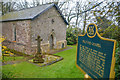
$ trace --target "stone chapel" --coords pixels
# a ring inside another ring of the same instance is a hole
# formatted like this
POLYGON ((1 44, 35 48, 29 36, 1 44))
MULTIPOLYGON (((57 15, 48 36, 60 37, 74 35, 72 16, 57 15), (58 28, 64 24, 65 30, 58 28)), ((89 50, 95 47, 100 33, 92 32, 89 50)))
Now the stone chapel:
POLYGON ((0 17, 2 20, 0 22, 2 22, 2 35, 6 37, 6 39, 3 43, 3 45, 7 46, 8 48, 16 50, 30 55, 35 53, 37 50, 37 41, 35 40, 39 34, 39 36, 44 40, 41 43, 41 48, 42 52, 48 52, 53 49, 58 49, 65 48, 67 46, 66 35, 66 31, 68 23, 67 22, 61 13, 59 8, 58 7, 58 6, 53 3, 51 4, 46 4, 32 8, 22 10, 18 11, 10 12, 0 17))

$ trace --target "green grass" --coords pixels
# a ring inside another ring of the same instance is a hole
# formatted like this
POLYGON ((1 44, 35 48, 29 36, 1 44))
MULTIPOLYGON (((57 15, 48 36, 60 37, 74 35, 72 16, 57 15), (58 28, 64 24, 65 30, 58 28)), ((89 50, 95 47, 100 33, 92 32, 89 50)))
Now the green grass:
POLYGON ((23 59, 25 58, 21 56, 15 56, 17 57, 11 56, 4 56, 4 61, 11 61, 23 59))
POLYGON ((2 71, 3 75, 4 73, 3 77, 6 78, 4 77, 13 78, 11 77, 16 78, 83 78, 84 76, 84 74, 77 68, 75 64, 76 54, 76 48, 74 45, 73 48, 65 51, 54 54, 60 56, 64 58, 63 60, 51 65, 43 67, 40 67, 33 64, 27 62, 23 62, 18 64, 8 65, 4 65, 2 69, 3 69, 3 73, 2 71))

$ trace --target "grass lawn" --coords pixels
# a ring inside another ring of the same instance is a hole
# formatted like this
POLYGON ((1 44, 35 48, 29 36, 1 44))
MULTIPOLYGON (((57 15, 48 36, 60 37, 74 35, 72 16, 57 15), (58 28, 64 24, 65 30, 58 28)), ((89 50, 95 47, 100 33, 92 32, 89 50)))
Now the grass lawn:
POLYGON ((24 57, 20 56, 14 56, 16 57, 12 56, 4 56, 4 61, 11 61, 24 59, 24 57))
POLYGON ((75 64, 76 56, 76 48, 75 46, 71 46, 74 48, 64 51, 54 54, 60 56, 64 58, 63 60, 51 65, 43 67, 40 67, 30 63, 26 62, 22 62, 17 64, 9 65, 4 65, 2 68, 3 72, 2 70, 3 75, 4 73, 3 78, 7 77, 8 78, 84 78, 84 74, 77 68, 75 64))

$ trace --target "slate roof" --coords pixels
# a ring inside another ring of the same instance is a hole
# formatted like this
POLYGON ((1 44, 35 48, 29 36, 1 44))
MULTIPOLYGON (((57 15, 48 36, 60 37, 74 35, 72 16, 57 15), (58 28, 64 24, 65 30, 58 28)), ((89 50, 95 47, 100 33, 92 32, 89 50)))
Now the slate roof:
POLYGON ((65 19, 60 11, 60 10, 57 5, 56 6, 53 2, 52 4, 47 4, 39 6, 32 8, 22 10, 18 11, 10 12, 2 16, 0 16, 0 22, 6 22, 11 21, 24 20, 33 20, 40 15, 49 9, 53 7, 55 7, 60 14, 66 24, 68 25, 68 23, 65 19))

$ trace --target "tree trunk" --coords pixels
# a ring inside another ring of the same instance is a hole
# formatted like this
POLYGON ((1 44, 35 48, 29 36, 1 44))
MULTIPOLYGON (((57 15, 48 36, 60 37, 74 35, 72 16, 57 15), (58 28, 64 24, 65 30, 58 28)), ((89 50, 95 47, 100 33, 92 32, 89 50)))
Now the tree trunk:
POLYGON ((86 33, 85 32, 86 20, 86 16, 87 16, 85 11, 84 23, 83 31, 82 34, 86 33))
POLYGON ((77 13, 77 14, 76 18, 77 16, 76 23, 76 28, 78 24, 78 20, 79 16, 78 18, 79 13, 77 13))
POLYGON ((118 4, 118 36, 119 48, 120 46, 120 36, 119 38, 120 34, 119 35, 120 31, 120 1, 118 4))

